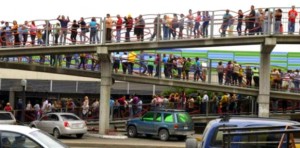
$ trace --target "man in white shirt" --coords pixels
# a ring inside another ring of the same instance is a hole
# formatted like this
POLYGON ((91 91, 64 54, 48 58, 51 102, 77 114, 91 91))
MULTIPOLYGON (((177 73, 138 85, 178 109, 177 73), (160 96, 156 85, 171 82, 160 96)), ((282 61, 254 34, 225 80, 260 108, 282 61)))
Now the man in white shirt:
POLYGON ((207 113, 207 104, 209 100, 209 98, 206 91, 205 93, 204 91, 204 95, 202 99, 202 113, 207 113))

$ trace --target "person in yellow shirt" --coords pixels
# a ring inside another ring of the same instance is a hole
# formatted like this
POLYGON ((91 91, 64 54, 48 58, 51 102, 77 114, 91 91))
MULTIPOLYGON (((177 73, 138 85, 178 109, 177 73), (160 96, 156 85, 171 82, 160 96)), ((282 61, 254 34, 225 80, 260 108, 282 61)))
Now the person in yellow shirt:
POLYGON ((133 51, 129 53, 128 58, 128 73, 131 74, 133 73, 133 69, 135 61, 137 57, 137 54, 133 51))
POLYGON ((113 21, 110 16, 110 14, 108 14, 107 13, 105 22, 106 24, 106 42, 109 43, 111 42, 111 37, 112 39, 111 33, 112 35, 112 29, 113 21))
POLYGON ((228 93, 224 93, 224 94, 221 99, 220 101, 220 105, 221 107, 222 113, 226 113, 227 111, 228 102, 229 94, 228 93))

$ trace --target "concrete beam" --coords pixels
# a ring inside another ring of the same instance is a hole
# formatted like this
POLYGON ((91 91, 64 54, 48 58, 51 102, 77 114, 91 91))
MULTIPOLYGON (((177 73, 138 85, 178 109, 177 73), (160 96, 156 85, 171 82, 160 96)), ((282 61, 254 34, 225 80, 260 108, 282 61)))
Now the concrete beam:
POLYGON ((91 71, 84 71, 76 69, 60 68, 46 66, 42 65, 30 64, 17 63, 9 62, 0 62, 0 68, 14 69, 32 71, 41 72, 59 74, 70 75, 77 76, 93 78, 99 78, 99 80, 101 76, 99 72, 91 71))
POLYGON ((275 38, 265 38, 265 40, 262 44, 261 51, 259 52, 263 53, 270 54, 276 45, 277 41, 277 39, 275 38))
POLYGON ((191 88, 202 90, 212 91, 219 92, 225 92, 241 94, 257 96, 258 94, 258 90, 254 89, 238 87, 228 86, 216 84, 211 84, 199 82, 189 82, 177 80, 167 79, 161 79, 150 77, 146 77, 129 75, 117 74, 113 74, 113 78, 116 80, 120 81, 124 81, 136 83, 152 84, 155 85, 180 87, 191 88))
POLYGON ((276 38, 277 42, 277 44, 300 44, 300 36, 295 34, 293 35, 273 35, 272 38, 276 38))
POLYGON ((90 45, 74 45, 56 46, 42 46, 28 47, 10 48, 0 48, 0 55, 3 56, 19 56, 34 55, 38 55, 57 54, 64 54, 69 53, 67 54, 74 53, 94 53, 97 51, 97 47, 101 47, 101 45, 98 45, 92 44, 90 45))
POLYGON ((104 45, 108 47, 109 52, 124 51, 124 50, 128 51, 139 50, 143 49, 144 50, 148 50, 172 48, 179 48, 200 47, 206 47, 227 46, 248 45, 255 45, 262 44, 267 36, 246 36, 244 37, 236 37, 216 38, 197 39, 189 40, 174 40, 166 41, 152 42, 148 41, 140 42, 134 42, 118 43, 114 43, 106 44, 104 45))

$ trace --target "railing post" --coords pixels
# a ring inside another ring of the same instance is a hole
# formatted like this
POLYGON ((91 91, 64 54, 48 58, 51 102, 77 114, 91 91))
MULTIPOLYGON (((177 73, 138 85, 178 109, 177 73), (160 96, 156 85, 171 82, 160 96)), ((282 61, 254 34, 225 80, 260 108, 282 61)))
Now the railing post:
POLYGON ((214 36, 214 11, 212 11, 211 20, 211 25, 210 30, 211 28, 210 33, 210 38, 213 38, 214 36))
POLYGON ((209 67, 208 76, 208 83, 211 83, 212 75, 212 59, 209 59, 209 65, 208 69, 209 67))
POLYGON ((270 7, 267 13, 268 17, 268 22, 267 27, 268 25, 266 32, 267 30, 267 35, 270 35, 271 27, 271 20, 272 20, 270 16, 272 16, 269 14, 271 14, 270 10, 271 12, 270 7))
POLYGON ((102 44, 105 44, 106 42, 106 22, 105 24, 106 20, 106 18, 105 16, 102 22, 103 26, 102 24, 103 28, 103 32, 102 35, 103 36, 102 40, 102 44))
MULTIPOLYGON (((275 13, 275 8, 274 7, 272 13, 273 11, 272 15, 273 21, 273 25, 271 23, 270 28, 271 31, 271 26, 273 26, 273 29, 272 28, 273 32, 269 34, 271 35, 272 33, 273 35, 276 34, 276 29, 275 31, 276 27, 275 29, 276 24, 275 13)), ((272 19, 271 20, 272 22, 272 19)))
POLYGON ((48 44, 49 36, 48 37, 49 33, 49 20, 46 20, 46 31, 45 29, 46 33, 46 41, 43 42, 45 42, 45 46, 48 46, 49 42, 48 44))
POLYGON ((104 37, 100 35, 103 35, 102 31, 103 33, 103 28, 101 27, 103 27, 102 23, 103 23, 102 17, 100 17, 99 26, 100 24, 99 29, 99 41, 100 43, 98 44, 103 44, 103 40, 102 40, 104 37))
MULTIPOLYGON (((157 20, 156 24, 157 22, 156 31, 156 42, 158 42, 161 35, 161 30, 160 32, 161 29, 160 24, 161 26, 160 18, 160 14, 157 15, 157 18, 156 22, 157 20)), ((155 25, 154 24, 154 26, 155 26, 155 25)))

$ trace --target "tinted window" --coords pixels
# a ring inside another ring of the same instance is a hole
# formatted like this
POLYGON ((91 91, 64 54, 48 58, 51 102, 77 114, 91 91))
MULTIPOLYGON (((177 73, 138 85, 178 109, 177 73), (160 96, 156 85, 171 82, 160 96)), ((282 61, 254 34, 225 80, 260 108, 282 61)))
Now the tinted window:
POLYGON ((52 122, 53 121, 59 121, 59 120, 58 116, 53 114, 53 115, 50 116, 52 122))
POLYGON ((61 119, 62 117, 63 121, 67 121, 80 120, 79 118, 73 115, 61 115, 61 119))
MULTIPOLYGON (((241 138, 240 143, 236 144, 244 148, 259 147, 277 148, 282 135, 283 134, 256 134, 252 135, 252 134, 250 135, 245 135, 241 136, 241 138)), ((259 131, 261 130, 251 130, 251 132, 259 131)), ((262 129, 262 131, 265 131, 267 129, 262 129)), ((244 132, 248 132, 250 131, 246 131, 244 132)), ((282 130, 284 130, 283 128, 282 130)))
POLYGON ((154 113, 153 112, 149 112, 145 114, 142 119, 144 120, 142 121, 153 121, 154 119, 154 113))
POLYGON ((161 113, 157 113, 156 117, 155 118, 156 123, 157 122, 161 122, 162 120, 162 114, 161 113))
POLYGON ((173 114, 169 113, 165 113, 164 116, 164 122, 169 123, 173 123, 174 122, 174 118, 173 114))
POLYGON ((41 146, 34 141, 28 137, 24 135, 18 133, 8 132, 3 132, 1 133, 1 137, 2 147, 5 148, 28 148, 32 147, 37 148, 41 148, 41 146))
POLYGON ((0 120, 13 120, 13 119, 10 113, 0 113, 0 120))
POLYGON ((216 128, 216 129, 211 141, 211 146, 222 147, 223 135, 224 132, 219 130, 219 128, 233 127, 237 127, 234 125, 223 125, 221 126, 216 128))
POLYGON ((190 123, 192 121, 188 113, 177 113, 177 122, 180 123, 190 123))

